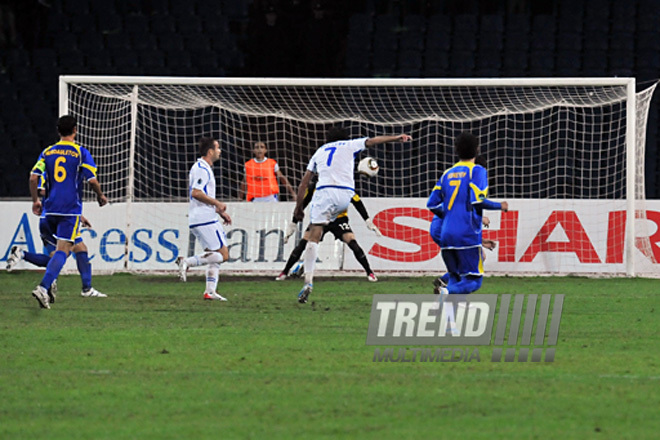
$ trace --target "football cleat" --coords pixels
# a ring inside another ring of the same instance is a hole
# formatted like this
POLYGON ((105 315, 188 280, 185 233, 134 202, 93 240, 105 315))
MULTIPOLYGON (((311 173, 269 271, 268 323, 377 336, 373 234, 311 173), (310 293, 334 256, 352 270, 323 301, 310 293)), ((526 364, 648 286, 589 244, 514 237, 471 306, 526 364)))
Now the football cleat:
POLYGON ((283 272, 282 272, 274 279, 277 281, 281 281, 286 279, 287 277, 287 275, 283 272))
POLYGON ((440 294, 440 289, 448 286, 447 285, 440 276, 433 281, 433 284, 434 288, 433 293, 437 295, 440 294))
POLYGON ((379 280, 373 272, 367 275, 367 277, 368 281, 372 282, 376 282, 379 280))
POLYGON ((19 261, 23 259, 23 251, 17 246, 12 246, 10 254, 6 262, 6 271, 11 272, 15 266, 19 261))
POLYGON ((100 292, 93 288, 89 288, 91 289, 81 291, 81 296, 84 297, 88 297, 105 298, 108 296, 107 295, 100 292))
POLYGON ((187 282, 187 272, 188 266, 186 262, 184 257, 181 256, 176 259, 176 264, 178 265, 179 271, 179 280, 183 282, 187 282))
POLYGON ((304 262, 300 262, 290 271, 289 276, 290 278, 294 278, 301 277, 304 273, 304 262))
POLYGON ((50 288, 48 289, 47 294, 49 298, 49 301, 51 304, 55 302, 57 293, 58 291, 57 281, 55 278, 52 283, 50 288))
POLYGON ((32 291, 32 296, 38 301, 41 308, 50 309, 49 298, 46 290, 43 286, 39 285, 32 291))
POLYGON ((215 292, 211 293, 205 292, 203 298, 205 300, 211 300, 226 301, 228 300, 215 292))
POLYGON ((449 293, 447 288, 445 287, 439 287, 438 290, 438 296, 439 294, 438 300, 433 302, 430 308, 430 310, 437 311, 441 310, 442 305, 443 303, 447 298, 449 293))
POLYGON ((305 284, 305 285, 299 293, 298 296, 298 302, 302 304, 307 303, 309 295, 311 294, 313 288, 313 284, 305 284))

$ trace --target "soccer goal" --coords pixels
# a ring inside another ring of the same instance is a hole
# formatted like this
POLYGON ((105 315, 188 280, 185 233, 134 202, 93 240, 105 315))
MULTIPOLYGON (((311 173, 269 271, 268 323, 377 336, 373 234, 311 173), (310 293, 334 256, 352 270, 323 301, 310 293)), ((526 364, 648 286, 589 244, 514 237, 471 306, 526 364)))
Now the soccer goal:
MULTIPOLYGON (((85 210, 95 228, 83 236, 99 256, 94 267, 111 270, 171 270, 176 256, 192 252, 187 226, 188 171, 196 159, 200 136, 213 136, 220 140, 223 155, 215 166, 218 198, 228 203, 234 224, 225 227, 231 256, 226 269, 273 273, 282 267, 294 243, 283 244, 283 235, 295 205, 283 186, 278 204, 249 203, 238 199, 245 164, 252 156, 253 143, 262 140, 284 174, 296 189, 311 155, 323 143, 328 129, 336 124, 347 128, 352 138, 409 132, 414 140, 409 144, 386 144, 363 153, 377 159, 381 169, 375 178, 356 177, 356 190, 383 236, 373 235, 353 208, 348 209, 352 227, 374 270, 442 272, 440 251, 427 234, 432 214, 425 209, 425 200, 444 170, 456 161, 452 142, 459 133, 467 130, 478 136, 489 174, 489 199, 509 201, 509 213, 485 212, 491 223, 483 237, 497 242, 497 249, 486 253, 486 272, 497 273, 634 275, 658 271, 658 214, 649 216, 644 194, 645 135, 649 103, 656 85, 637 92, 634 78, 412 79, 300 79, 61 76, 60 81, 60 111, 79 118, 79 142, 90 150, 98 165, 101 183, 112 204, 99 210, 87 202, 85 210)), ((353 256, 328 234, 322 247, 320 270, 360 270, 353 256)))

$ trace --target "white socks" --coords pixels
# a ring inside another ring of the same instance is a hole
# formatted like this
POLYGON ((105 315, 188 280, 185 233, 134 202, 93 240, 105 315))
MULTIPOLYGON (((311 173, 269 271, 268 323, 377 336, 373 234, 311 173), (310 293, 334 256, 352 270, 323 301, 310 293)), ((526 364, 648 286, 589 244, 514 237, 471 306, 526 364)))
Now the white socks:
POLYGON ((207 252, 207 253, 186 258, 185 261, 188 267, 194 267, 213 263, 218 264, 223 263, 223 256, 218 252, 207 252))
POLYGON ((211 263, 207 265, 206 274, 206 293, 215 293, 217 288, 219 271, 220 265, 217 263, 211 263))
POLYGON ((218 252, 208 252, 203 254, 193 256, 185 259, 185 263, 190 267, 205 265, 207 265, 206 272, 206 293, 216 293, 220 264, 224 260, 222 255, 218 252))
POLYGON ((312 284, 313 282, 314 271, 318 252, 318 243, 308 241, 306 246, 304 255, 305 279, 305 284, 312 284))

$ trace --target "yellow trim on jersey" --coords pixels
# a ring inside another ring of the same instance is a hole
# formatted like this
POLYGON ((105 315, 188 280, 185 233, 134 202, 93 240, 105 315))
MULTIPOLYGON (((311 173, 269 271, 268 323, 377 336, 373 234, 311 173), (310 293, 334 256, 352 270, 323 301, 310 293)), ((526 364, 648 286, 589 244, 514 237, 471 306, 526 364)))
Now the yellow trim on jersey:
POLYGON ((80 146, 77 144, 73 142, 69 141, 61 141, 55 144, 56 145, 68 145, 74 147, 79 154, 81 154, 80 146))
POLYGON ((479 260, 478 269, 480 274, 482 275, 484 274, 484 270, 483 263, 484 263, 483 256, 483 248, 482 246, 479 250, 479 260))
POLYGON ((91 171, 94 175, 95 177, 97 174, 97 168, 92 166, 84 163, 80 165, 82 166, 80 167, 85 168, 91 171))
POLYGON ((483 190, 479 189, 479 187, 474 184, 475 183, 470 182, 470 188, 474 191, 476 200, 479 203, 486 199, 488 191, 488 187, 487 187, 483 190))
POLYGON ((454 166, 454 167, 461 166, 465 166, 469 168, 469 172, 470 174, 469 176, 470 180, 472 179, 472 175, 473 169, 476 165, 476 163, 467 161, 458 161, 454 166))
POLYGON ((77 154, 77 160, 82 161, 81 147, 73 142, 69 141, 61 141, 48 147, 44 150, 43 155, 46 156, 51 149, 64 145, 73 147, 76 150, 77 154))
POLYGON ((432 192, 437 190, 439 191, 441 190, 441 186, 439 185, 437 185, 433 187, 432 192))

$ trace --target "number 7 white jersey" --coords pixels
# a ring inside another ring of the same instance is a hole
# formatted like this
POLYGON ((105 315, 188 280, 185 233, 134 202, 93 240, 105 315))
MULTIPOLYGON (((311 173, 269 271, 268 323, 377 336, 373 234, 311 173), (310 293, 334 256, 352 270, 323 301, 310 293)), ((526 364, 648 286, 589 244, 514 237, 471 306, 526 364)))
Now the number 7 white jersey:
POLYGON ((326 187, 347 189, 354 190, 354 162, 357 155, 366 148, 367 137, 358 139, 337 141, 322 145, 315 153, 310 160, 306 170, 319 174, 316 190, 326 187))

